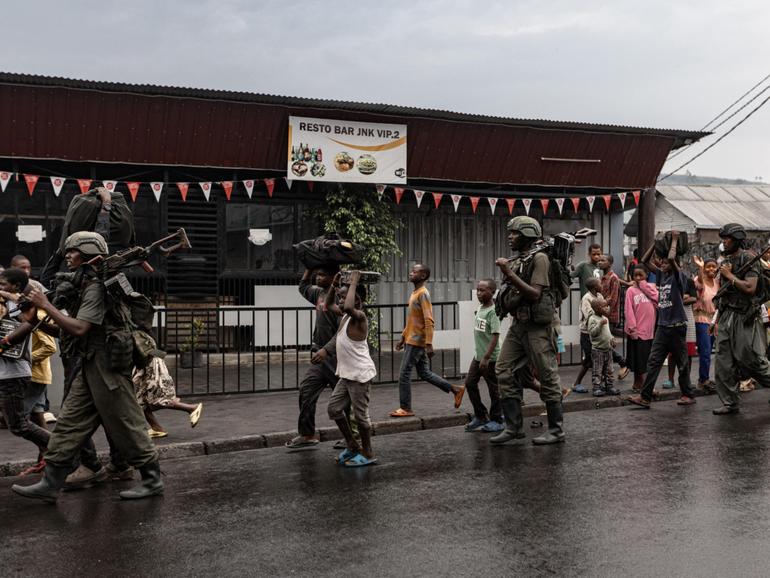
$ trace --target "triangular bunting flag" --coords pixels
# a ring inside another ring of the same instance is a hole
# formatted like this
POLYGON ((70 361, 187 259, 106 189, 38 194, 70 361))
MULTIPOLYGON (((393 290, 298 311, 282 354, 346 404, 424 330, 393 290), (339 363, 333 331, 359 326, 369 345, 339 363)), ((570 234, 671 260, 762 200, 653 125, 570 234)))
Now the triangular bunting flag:
POLYGON ((440 193, 434 192, 432 194, 434 201, 435 208, 438 209, 439 206, 444 193, 440 193))
POLYGON ((139 182, 127 182, 126 184, 133 202, 137 201, 136 200, 141 183, 139 182))
POLYGON ((103 186, 110 192, 114 192, 116 187, 117 181, 102 181, 103 186))
POLYGON ((611 205, 612 199, 612 195, 604 195, 602 196, 605 202, 606 208, 609 211, 611 205))
POLYGON ((559 210, 559 214, 561 215, 563 210, 563 207, 565 200, 564 198, 556 198, 555 201, 559 210))
POLYGON ((511 216, 515 205, 515 199, 508 198, 506 201, 508 207, 509 213, 511 216))
POLYGON ((498 200, 498 198, 488 197, 488 202, 490 206, 491 212, 493 214, 494 214, 498 200))
POLYGON ((181 197, 184 203, 185 202, 186 202, 187 195, 189 187, 189 183, 183 182, 178 182, 176 184, 180 192, 181 197))
POLYGON ((578 197, 573 197, 575 198, 571 198, 571 200, 574 210, 575 213, 578 213, 579 211, 580 200, 582 200, 578 197))
POLYGON ((540 201, 543 211, 544 216, 547 212, 548 207, 549 203, 549 199, 545 198, 547 199, 540 199, 540 201))
POLYGON ((29 175, 25 174, 24 177, 28 190, 30 196, 32 196, 35 187, 39 177, 35 175, 29 175))
POLYGON ((640 198, 641 192, 640 190, 636 190, 632 192, 633 197, 636 205, 638 206, 640 198))
POLYGON ((231 198, 233 183, 232 181, 222 181, 220 183, 223 188, 225 192, 226 199, 229 201, 231 198))
MULTIPOLYGON (((272 197, 275 185, 275 181, 274 177, 269 179, 265 179, 263 180, 265 185, 267 189, 268 195, 270 197, 272 197)), ((312 188, 310 185, 310 181, 308 185, 310 189, 312 192, 312 188)))
POLYGON ((211 186, 211 182, 200 182, 199 185, 200 186, 205 198, 207 202, 210 200, 211 186))
POLYGON ((480 198, 481 197, 475 196, 470 196, 469 199, 470 200, 473 212, 475 214, 477 209, 480 198))
POLYGON ((619 199, 621 203, 621 208, 625 209, 625 202, 627 197, 627 193, 625 192, 623 192, 618 194, 619 199))
POLYGON ((420 190, 416 190, 412 191, 414 192, 416 199, 418 208, 419 208, 423 198, 425 192, 420 190))
POLYGON ((58 197, 66 180, 62 177, 50 177, 51 182, 54 192, 55 196, 58 197))
POLYGON ((81 192, 81 194, 85 194, 90 188, 92 181, 92 179, 77 179, 77 182, 81 192))
POLYGON ((596 196, 587 196, 586 199, 588 201, 589 205, 589 210, 593 212, 593 208, 596 196))
POLYGON ((151 182, 151 187, 157 202, 159 203, 164 183, 162 182, 151 182))
POLYGON ((530 207, 532 203, 532 199, 522 199, 522 202, 525 208, 525 211, 527 215, 529 215, 530 207))
POLYGON ((403 195, 405 188, 395 187, 394 188, 396 203, 399 204, 403 195))
POLYGON ((287 186, 287 190, 288 188, 290 191, 293 181, 294 180, 287 178, 289 177, 284 177, 284 180, 287 186))
POLYGON ((4 193, 7 186, 7 185, 11 178, 12 174, 13 173, 5 172, 0 172, 0 190, 4 193))
MULTIPOLYGON (((244 180, 243 184, 245 188, 249 199, 253 198, 252 197, 253 190, 254 186, 254 180, 244 180)), ((287 185, 290 187, 291 180, 287 179, 287 185)))
POLYGON ((461 195, 456 194, 452 194, 451 197, 454 207, 455 212, 457 212, 458 211, 459 203, 462 197, 461 195))
POLYGON ((380 184, 375 185, 378 196, 378 198, 381 202, 383 194, 386 188, 386 185, 380 184))

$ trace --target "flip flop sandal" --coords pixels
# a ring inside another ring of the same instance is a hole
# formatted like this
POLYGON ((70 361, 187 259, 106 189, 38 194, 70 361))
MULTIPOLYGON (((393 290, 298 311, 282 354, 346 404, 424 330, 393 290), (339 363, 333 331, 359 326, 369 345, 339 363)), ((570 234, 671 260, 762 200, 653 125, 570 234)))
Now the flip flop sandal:
POLYGON ((363 455, 359 453, 354 456, 348 460, 344 462, 344 467, 363 467, 377 464, 377 458, 368 459, 363 455))
POLYGON ((412 417, 415 415, 413 411, 409 410, 405 410, 402 408, 400 408, 388 414, 392 417, 400 418, 401 417, 412 417))
POLYGON ((199 403, 194 411, 190 414, 190 418, 191 428, 195 428, 202 414, 203 404, 199 403))
POLYGON ((306 440, 300 436, 298 436, 285 443, 285 447, 290 450, 301 450, 313 448, 319 444, 319 440, 306 440))
POLYGON ((343 450, 336 459, 338 464, 343 465, 345 464, 345 462, 353 458, 358 454, 348 449, 343 450))
POLYGON ((462 400, 465 393, 465 386, 463 385, 460 390, 456 393, 454 395, 454 407, 455 409, 459 409, 462 403, 462 400))
POLYGON ((157 431, 153 429, 149 429, 148 434, 150 438, 163 438, 168 436, 168 433, 164 431, 157 431))

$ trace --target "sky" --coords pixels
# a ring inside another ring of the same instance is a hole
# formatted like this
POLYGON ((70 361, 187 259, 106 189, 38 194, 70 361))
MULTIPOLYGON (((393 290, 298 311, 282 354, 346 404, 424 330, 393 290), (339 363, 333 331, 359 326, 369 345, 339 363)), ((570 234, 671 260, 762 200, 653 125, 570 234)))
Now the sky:
MULTIPOLYGON (((107 81, 222 89, 316 98, 384 103, 510 117, 698 130, 770 72, 769 2, 765 0, 632 1, 620 0, 478 1, 398 0, 373 2, 241 0, 6 1, 0 65, 2 71, 107 81)), ((730 135, 686 168, 696 175, 770 180, 770 101, 730 135)), ((667 163, 664 173, 674 169, 702 150, 770 94, 770 89, 707 139, 667 163)), ((755 93, 770 84, 769 78, 755 93)))

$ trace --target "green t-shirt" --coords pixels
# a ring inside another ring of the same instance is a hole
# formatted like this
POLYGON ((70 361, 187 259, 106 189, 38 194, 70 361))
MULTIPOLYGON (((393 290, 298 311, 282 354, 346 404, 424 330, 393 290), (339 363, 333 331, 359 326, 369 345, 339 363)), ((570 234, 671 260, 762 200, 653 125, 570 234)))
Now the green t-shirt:
MULTIPOLYGON (((474 328, 475 358, 477 361, 481 361, 485 355, 488 349, 494 334, 500 334, 500 321, 496 314, 494 305, 480 308, 476 313, 474 328)), ((496 361, 500 350, 499 340, 489 361, 496 361)))
POLYGON ((576 266, 575 270, 571 274, 571 278, 578 278, 581 299, 586 294, 587 290, 586 285, 586 281, 591 278, 601 279, 603 272, 589 260, 589 261, 582 262, 576 266))

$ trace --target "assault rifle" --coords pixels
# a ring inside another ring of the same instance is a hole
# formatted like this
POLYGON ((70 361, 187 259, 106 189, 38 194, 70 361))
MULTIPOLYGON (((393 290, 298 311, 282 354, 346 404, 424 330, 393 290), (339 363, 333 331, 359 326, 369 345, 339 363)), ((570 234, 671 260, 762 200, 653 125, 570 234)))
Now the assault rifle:
MULTIPOLYGON (((761 252, 757 254, 737 270, 732 272, 735 276, 740 277, 750 270, 753 266, 759 262, 761 270, 760 273, 761 276, 767 277, 767 268, 765 265, 764 257, 770 250, 770 245, 761 252)), ((720 301, 729 288, 733 287, 735 283, 729 282, 721 284, 713 299, 714 304, 717 308, 719 312, 717 320, 721 317, 720 301)), ((763 279, 759 279, 754 301, 761 303, 766 295, 760 295, 761 290, 768 287, 762 287, 763 279), (759 300, 755 299, 759 296, 759 300)), ((766 277, 763 282, 766 286, 770 281, 766 277)))

